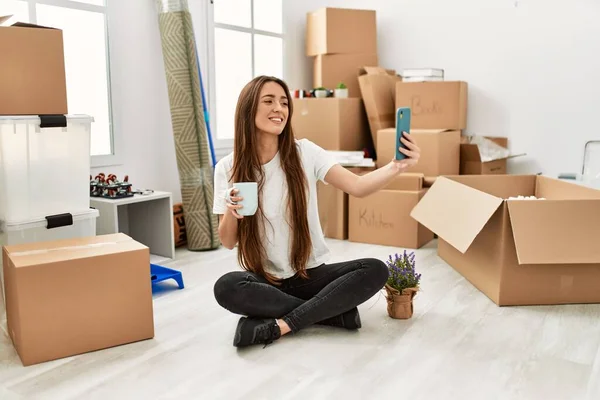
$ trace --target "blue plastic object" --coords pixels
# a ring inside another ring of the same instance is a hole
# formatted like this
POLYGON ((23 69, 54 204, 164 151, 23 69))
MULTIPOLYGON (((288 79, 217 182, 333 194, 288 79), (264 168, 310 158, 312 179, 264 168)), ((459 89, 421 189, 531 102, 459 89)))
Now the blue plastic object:
POLYGON ((150 264, 151 270, 151 281, 153 286, 163 281, 170 279, 174 279, 177 283, 180 289, 184 288, 183 278, 181 272, 158 265, 154 264, 150 264))

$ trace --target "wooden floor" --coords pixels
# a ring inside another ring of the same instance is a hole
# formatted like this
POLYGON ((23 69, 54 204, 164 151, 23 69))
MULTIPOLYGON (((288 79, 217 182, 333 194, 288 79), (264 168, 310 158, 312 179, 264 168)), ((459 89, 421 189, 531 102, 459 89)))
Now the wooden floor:
MULTIPOLYGON (((24 368, 7 338, 0 341, 0 399, 110 399, 367 399, 496 400, 600 400, 600 305, 499 308, 438 258, 434 242, 417 252, 417 267, 423 275, 422 290, 415 299, 416 312, 408 322, 388 318, 383 292, 360 306, 363 328, 356 333, 325 327, 312 327, 294 336, 287 336, 264 349, 260 346, 240 351, 232 347, 233 333, 238 317, 223 311, 212 297, 213 284, 220 275, 236 268, 234 251, 224 250, 196 253, 179 250, 175 261, 167 265, 182 270, 186 286, 184 290, 166 290, 155 295, 155 339, 24 368)), ((370 256, 383 259, 399 249, 329 240, 335 261, 370 256)))

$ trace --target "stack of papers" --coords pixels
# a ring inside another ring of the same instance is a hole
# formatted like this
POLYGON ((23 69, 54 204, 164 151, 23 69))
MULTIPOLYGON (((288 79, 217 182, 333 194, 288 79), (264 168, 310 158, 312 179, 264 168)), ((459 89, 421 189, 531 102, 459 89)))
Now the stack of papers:
POLYGON ((345 167, 374 167, 375 164, 372 158, 365 158, 363 151, 327 151, 335 157, 338 163, 345 167))

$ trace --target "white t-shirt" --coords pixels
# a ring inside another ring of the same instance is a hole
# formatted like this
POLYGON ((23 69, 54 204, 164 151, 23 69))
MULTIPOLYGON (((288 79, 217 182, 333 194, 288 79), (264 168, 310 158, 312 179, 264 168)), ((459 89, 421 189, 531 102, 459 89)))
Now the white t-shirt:
MULTIPOLYGON (((291 265, 289 258, 291 239, 290 228, 286 221, 286 210, 288 189, 284 171, 281 167, 279 152, 271 161, 263 165, 265 180, 262 197, 264 214, 271 224, 265 221, 265 244, 267 260, 264 267, 266 271, 281 279, 292 277, 295 273, 291 265)), ((307 139, 296 140, 308 183, 308 222, 312 245, 312 251, 308 261, 307 268, 314 268, 324 263, 328 260, 330 252, 325 242, 319 218, 316 193, 317 179, 325 182, 324 178, 331 167, 337 163, 334 157, 323 149, 307 139)), ((233 152, 218 162, 215 169, 213 214, 222 214, 226 213, 225 192, 233 186, 230 181, 233 164, 233 152)))

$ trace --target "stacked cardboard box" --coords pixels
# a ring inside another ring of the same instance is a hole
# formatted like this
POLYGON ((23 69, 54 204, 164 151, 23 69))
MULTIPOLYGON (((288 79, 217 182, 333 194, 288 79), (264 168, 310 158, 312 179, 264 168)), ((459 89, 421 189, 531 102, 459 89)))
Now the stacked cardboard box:
POLYGON ((396 146, 396 109, 408 106, 411 110, 411 134, 421 149, 421 158, 418 164, 410 169, 380 193, 366 199, 350 200, 349 240, 390 245, 418 249, 433 239, 433 233, 410 217, 410 213, 436 177, 443 175, 458 175, 460 170, 460 154, 461 130, 466 127, 467 87, 466 82, 449 82, 423 77, 407 82, 393 70, 389 70, 379 67, 366 67, 361 70, 359 80, 372 137, 376 147, 377 168, 382 168, 394 158, 396 146), (394 219, 397 227, 400 222, 404 228, 390 235, 390 223, 384 219, 384 213, 388 220, 394 219), (377 211, 368 221, 368 205, 377 211))
MULTIPOLYGON (((428 177, 436 177, 442 175, 458 175, 460 170, 460 154, 461 132, 466 126, 467 100, 467 84, 463 82, 449 81, 407 82, 402 81, 395 84, 395 100, 394 111, 401 107, 407 107, 411 109, 411 134, 421 149, 421 158, 416 166, 410 168, 408 172, 419 172, 428 177)), ((377 165, 381 166, 390 162, 394 156, 396 144, 395 123, 393 127, 379 130, 377 142, 377 165)))
MULTIPOLYGON (((306 55, 312 58, 314 63, 313 88, 324 87, 332 91, 342 82, 347 88, 347 97, 321 98, 293 98, 294 112, 291 121, 296 138, 307 138, 326 150, 333 151, 363 151, 372 155, 374 148, 369 131, 364 105, 361 99, 358 83, 359 69, 365 65, 377 65, 377 48, 375 11, 334 8, 322 8, 307 14, 306 25, 306 55)), ((348 195, 330 186, 318 183, 318 198, 321 224, 326 237, 340 239, 348 239, 348 195)), ((363 173, 373 168, 348 168, 357 173, 363 173)))
POLYGON ((330 89, 336 88, 341 82, 347 86, 349 97, 361 97, 358 82, 358 73, 361 66, 378 66, 377 50, 376 13, 372 10, 365 10, 334 8, 322 8, 307 14, 306 27, 306 55, 314 58, 313 83, 314 88, 323 87, 330 89))
POLYGON ((407 173, 399 176, 381 190, 372 195, 365 198, 358 198, 350 197, 348 215, 349 241, 416 249, 432 241, 434 237, 433 233, 410 216, 410 212, 425 194, 428 189, 424 187, 424 176, 420 174, 413 174, 407 173))
POLYGON ((0 52, 2 59, 0 66, 0 115, 33 115, 68 114, 63 38, 62 30, 18 22, 11 16, 0 16, 0 52))

